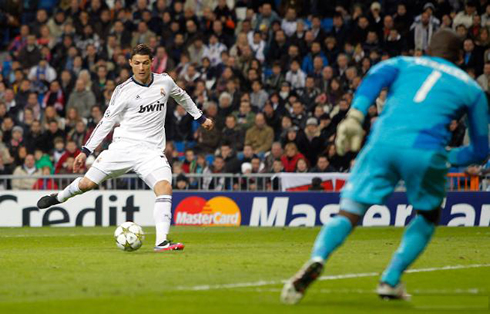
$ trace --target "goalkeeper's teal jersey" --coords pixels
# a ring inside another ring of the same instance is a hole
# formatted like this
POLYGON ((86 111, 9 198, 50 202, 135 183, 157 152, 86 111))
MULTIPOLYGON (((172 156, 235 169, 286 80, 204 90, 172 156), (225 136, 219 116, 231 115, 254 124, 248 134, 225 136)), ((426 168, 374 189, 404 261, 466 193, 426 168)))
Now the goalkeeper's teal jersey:
POLYGON ((475 81, 463 71, 450 62, 441 58, 433 57, 397 57, 379 63, 370 70, 356 93, 352 107, 366 114, 369 106, 373 104, 380 91, 384 88, 388 88, 388 96, 383 110, 379 118, 374 124, 367 143, 373 145, 379 144, 428 150, 444 150, 451 137, 448 127, 452 120, 459 119, 466 114, 471 140, 471 146, 454 149, 450 152, 448 158, 451 163, 457 165, 464 165, 479 161, 487 156, 488 150, 488 108, 485 94, 475 81))

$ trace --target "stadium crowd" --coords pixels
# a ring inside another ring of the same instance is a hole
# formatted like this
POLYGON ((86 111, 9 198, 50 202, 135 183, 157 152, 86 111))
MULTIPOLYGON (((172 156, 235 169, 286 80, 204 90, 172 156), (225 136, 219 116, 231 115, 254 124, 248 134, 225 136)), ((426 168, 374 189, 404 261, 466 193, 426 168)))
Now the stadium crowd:
MULTIPOLYGON (((419 56, 424 54, 432 34, 439 28, 452 28, 464 38, 464 56, 460 65, 488 92, 490 84, 490 1, 361 1, 277 0, 273 1, 179 0, 73 0, 16 1, 0 0, 0 156, 0 174, 15 174, 27 178, 11 182, 14 189, 49 189, 58 187, 28 177, 34 174, 71 174, 74 158, 101 118, 116 86, 132 76, 127 61, 132 46, 142 43, 149 45, 154 51, 152 70, 157 73, 168 72, 217 126, 209 132, 200 128, 181 106, 169 100, 166 121, 167 146, 165 152, 175 174, 180 174, 177 188, 186 188, 189 182, 183 174, 199 173, 348 172, 355 156, 352 152, 342 157, 337 155, 333 143, 337 125, 346 115, 355 91, 366 72, 379 61, 400 55, 419 56)), ((387 92, 383 92, 370 109, 364 126, 367 132, 383 108, 387 92)), ((460 146, 464 142, 466 129, 463 121, 455 121, 450 126, 453 135, 449 146, 460 146)), ((95 156, 110 143, 110 136, 96 151, 95 156)), ((212 182, 204 182, 204 188, 217 189, 212 182)), ((83 173, 95 160, 91 156, 83 173)))

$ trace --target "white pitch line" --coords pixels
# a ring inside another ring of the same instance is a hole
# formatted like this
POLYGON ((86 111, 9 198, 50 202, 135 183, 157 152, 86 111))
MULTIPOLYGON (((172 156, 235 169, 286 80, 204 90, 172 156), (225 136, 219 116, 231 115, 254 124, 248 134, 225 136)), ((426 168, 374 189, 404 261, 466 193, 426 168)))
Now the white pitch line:
MULTIPOLYGON (((470 289, 415 289, 410 291, 411 294, 416 295, 429 295, 431 296, 440 295, 444 296, 449 295, 476 295, 476 296, 484 294, 485 292, 484 290, 480 290, 476 288, 472 288, 470 289)), ((344 289, 314 289, 308 293, 327 294, 371 294, 376 293, 376 289, 344 289)), ((280 292, 283 290, 280 288, 257 288, 252 291, 259 292, 280 292)))
MULTIPOLYGON (((61 236, 66 237, 73 237, 94 236, 107 236, 112 234, 110 233, 102 233, 82 234, 64 234, 60 233, 62 234, 48 234, 36 235, 28 234, 8 235, 1 235, 0 233, 0 239, 3 238, 25 238, 29 237, 29 238, 50 237, 57 237, 61 236)), ((145 232, 145 236, 146 235, 156 234, 154 232, 145 232)))
MULTIPOLYGON (((277 280, 275 281, 262 281, 242 283, 236 283, 212 285, 187 286, 180 286, 175 288, 175 290, 182 291, 203 291, 227 289, 257 287, 272 285, 277 285, 285 283, 288 280, 277 280)), ((467 269, 475 268, 490 267, 490 264, 471 264, 469 265, 460 265, 437 267, 430 268, 412 269, 405 271, 409 273, 428 272, 450 270, 467 269)), ((368 273, 358 273, 324 276, 320 277, 316 280, 322 281, 337 280, 344 279, 368 277, 375 277, 380 275, 380 273, 374 272, 368 273)))

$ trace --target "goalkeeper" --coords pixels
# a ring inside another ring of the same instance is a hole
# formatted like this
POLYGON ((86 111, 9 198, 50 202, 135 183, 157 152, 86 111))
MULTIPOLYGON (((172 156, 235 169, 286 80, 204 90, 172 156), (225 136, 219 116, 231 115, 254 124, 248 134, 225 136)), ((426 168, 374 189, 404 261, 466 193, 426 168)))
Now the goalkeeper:
POLYGON ((461 59, 461 41, 452 30, 440 30, 432 36, 428 51, 429 56, 417 58, 409 57, 398 57, 381 62, 370 70, 359 88, 347 117, 338 127, 336 140, 337 152, 342 155, 348 150, 359 151, 363 135, 362 124, 367 111, 383 88, 389 89, 386 104, 379 118, 375 123, 365 146, 358 156, 349 180, 341 192, 340 213, 326 223, 317 237, 311 258, 299 272, 284 285, 281 298, 284 303, 297 303, 303 296, 306 289, 321 273, 325 262, 332 252, 343 243, 371 205, 384 204, 400 180, 405 182, 408 200, 416 214, 407 227, 399 247, 381 278, 377 291, 380 297, 407 300, 408 296, 400 279, 403 273, 423 251, 431 239, 438 221, 445 192, 445 180, 449 165, 464 166, 484 160, 488 153, 488 108, 485 94, 474 80, 454 64, 461 59), (458 119, 467 114, 471 145, 446 151, 446 145, 451 137, 448 127, 452 120, 458 119))

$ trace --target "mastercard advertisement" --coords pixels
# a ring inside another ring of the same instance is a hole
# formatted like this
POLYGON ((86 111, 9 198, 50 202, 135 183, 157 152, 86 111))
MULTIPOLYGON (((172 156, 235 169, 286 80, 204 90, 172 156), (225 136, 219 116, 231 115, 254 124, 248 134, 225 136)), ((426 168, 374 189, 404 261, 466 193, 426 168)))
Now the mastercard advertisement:
POLYGON ((239 226, 241 223, 241 212, 239 207, 231 198, 223 196, 217 196, 207 200, 205 198, 197 196, 191 196, 183 199, 177 206, 173 215, 174 223, 176 225, 199 226, 239 226))

